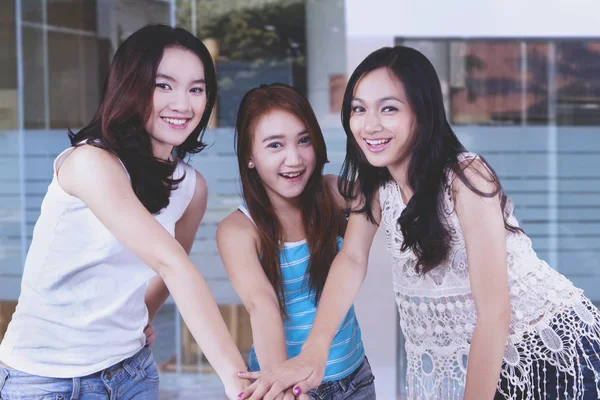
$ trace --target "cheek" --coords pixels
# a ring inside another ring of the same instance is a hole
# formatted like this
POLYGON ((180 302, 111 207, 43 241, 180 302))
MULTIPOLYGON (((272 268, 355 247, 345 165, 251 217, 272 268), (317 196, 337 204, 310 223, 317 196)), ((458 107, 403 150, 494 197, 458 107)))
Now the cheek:
POLYGON ((207 100, 206 96, 201 96, 203 97, 197 97, 193 99, 191 103, 193 106, 195 117, 201 117, 205 111, 207 100))

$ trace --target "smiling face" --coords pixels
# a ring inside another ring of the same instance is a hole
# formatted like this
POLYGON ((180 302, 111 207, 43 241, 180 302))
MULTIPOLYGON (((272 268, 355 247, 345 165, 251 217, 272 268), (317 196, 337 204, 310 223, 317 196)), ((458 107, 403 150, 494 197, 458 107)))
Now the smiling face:
POLYGON ((199 124, 205 110, 207 101, 204 68, 203 64, 196 54, 180 47, 169 47, 164 50, 163 56, 157 70, 151 115, 146 122, 145 127, 150 136, 153 152, 156 157, 164 159, 168 158, 173 148, 183 143, 199 124))
POLYGON ((316 156, 307 128, 301 119, 289 112, 275 109, 262 116, 257 122, 253 130, 253 138, 251 152, 251 168, 255 168, 266 190, 272 204, 276 204, 283 200, 294 199, 301 195, 314 171, 316 164, 316 156))
POLYGON ((362 76, 356 85, 352 101, 349 125, 355 139, 370 164, 377 167, 385 167, 392 169, 402 166, 407 167, 410 156, 410 148, 416 126, 416 117, 409 103, 402 83, 386 68, 378 68, 362 76))

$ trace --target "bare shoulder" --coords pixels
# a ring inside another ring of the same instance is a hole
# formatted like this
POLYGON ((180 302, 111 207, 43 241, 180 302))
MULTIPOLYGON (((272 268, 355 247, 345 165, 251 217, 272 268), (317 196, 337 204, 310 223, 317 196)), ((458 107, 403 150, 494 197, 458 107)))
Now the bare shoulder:
POLYGON ((117 157, 107 150, 94 146, 85 144, 77 147, 64 156, 57 172, 59 183, 66 192, 73 195, 77 190, 81 183, 90 182, 102 183, 106 179, 112 179, 116 181, 128 180, 126 171, 117 157))
MULTIPOLYGON (((492 193, 498 188, 498 182, 496 177, 492 172, 487 164, 478 156, 465 160, 464 160, 458 164, 467 179, 474 188, 485 193, 492 193)), ((466 190, 472 191, 463 180, 455 176, 452 180, 452 188, 455 195, 466 190)))
POLYGON ((258 243, 258 233, 255 226, 249 218, 240 211, 236 210, 223 219, 219 224, 217 230, 217 243, 247 241, 249 240, 255 243, 258 243))

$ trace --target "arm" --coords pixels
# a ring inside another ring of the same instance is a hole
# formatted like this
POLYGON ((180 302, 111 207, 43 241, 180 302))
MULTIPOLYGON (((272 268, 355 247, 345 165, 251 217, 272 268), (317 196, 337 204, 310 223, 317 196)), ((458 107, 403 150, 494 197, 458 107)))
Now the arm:
POLYGON ((246 383, 235 377, 236 372, 245 369, 245 364, 229 333, 206 283, 200 273, 191 262, 182 246, 169 234, 143 206, 135 195, 125 171, 117 159, 107 151, 90 146, 83 146, 74 150, 65 160, 60 170, 59 183, 66 192, 81 199, 112 234, 147 265, 158 273, 167 286, 191 332, 222 380, 229 396, 233 399, 246 383))
MULTIPOLYGON (((198 230, 207 207, 208 189, 206 182, 202 175, 196 171, 196 184, 194 194, 185 211, 175 226, 175 238, 189 256, 198 230)), ((150 283, 146 293, 145 300, 148 309, 149 317, 149 325, 151 323, 170 294, 165 284, 160 276, 156 276, 150 283)))
POLYGON ((229 278, 235 290, 240 297, 250 316, 254 345, 261 368, 267 368, 287 360, 287 352, 282 319, 276 292, 267 277, 260 263, 257 252, 258 238, 253 225, 241 212, 236 211, 219 224, 216 237, 218 249, 229 278))
MULTIPOLYGON (((503 218, 499 197, 488 198, 480 196, 472 191, 459 179, 454 179, 454 186, 456 210, 465 238, 471 288, 477 311, 477 320, 470 349, 465 392, 465 399, 492 399, 496 389, 509 328, 510 314, 506 251, 506 238, 503 218)), ((470 165, 465 172, 474 186, 484 192, 491 193, 496 187, 486 178, 490 176, 484 165, 477 161, 470 165)))
MULTIPOLYGON (((245 392, 243 398, 271 400, 285 388, 295 385, 294 390, 303 393, 318 386, 322 381, 331 343, 337 330, 351 306, 366 276, 369 251, 378 226, 369 222, 364 214, 352 214, 347 228, 342 248, 334 260, 329 273, 319 304, 313 326, 300 354, 296 357, 268 370, 263 370, 260 374, 256 373, 240 374, 243 378, 258 379, 245 392)), ((381 214, 377 196, 373 204, 375 216, 381 214)))

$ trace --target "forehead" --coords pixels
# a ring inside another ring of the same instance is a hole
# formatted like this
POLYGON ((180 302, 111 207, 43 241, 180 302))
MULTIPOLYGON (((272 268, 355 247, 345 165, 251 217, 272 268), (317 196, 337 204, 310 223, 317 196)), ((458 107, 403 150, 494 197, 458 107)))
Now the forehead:
POLYGON ((274 135, 291 136, 295 136, 307 128, 301 119, 292 113, 282 110, 276 109, 266 113, 256 123, 254 131, 257 139, 259 140, 274 135))
POLYGON ((168 47, 164 49, 163 55, 157 70, 157 74, 165 74, 174 77, 184 77, 192 79, 204 79, 204 68, 203 64, 198 56, 190 50, 180 47, 168 47))
POLYGON ((388 68, 379 68, 363 75, 357 82, 354 89, 354 97, 364 100, 373 100, 393 96, 403 98, 405 97, 405 91, 402 83, 388 68))

